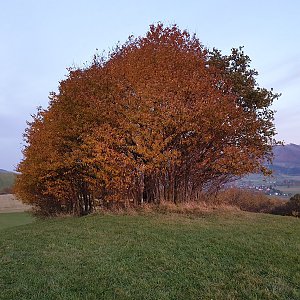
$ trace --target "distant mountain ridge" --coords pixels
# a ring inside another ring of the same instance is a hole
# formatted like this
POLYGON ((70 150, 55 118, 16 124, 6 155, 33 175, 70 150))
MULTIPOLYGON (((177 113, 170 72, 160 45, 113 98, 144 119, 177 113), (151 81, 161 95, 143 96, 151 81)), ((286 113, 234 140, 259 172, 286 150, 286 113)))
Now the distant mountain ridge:
POLYGON ((300 175, 300 145, 292 144, 289 144, 285 145, 280 145, 274 146, 273 152, 274 154, 274 159, 272 165, 268 166, 276 173, 274 174, 282 174, 287 175, 296 176, 300 175))

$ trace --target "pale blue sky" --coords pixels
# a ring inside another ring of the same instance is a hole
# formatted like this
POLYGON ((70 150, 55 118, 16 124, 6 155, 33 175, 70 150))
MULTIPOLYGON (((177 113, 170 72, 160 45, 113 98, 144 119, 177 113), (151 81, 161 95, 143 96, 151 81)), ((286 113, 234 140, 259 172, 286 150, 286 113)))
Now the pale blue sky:
POLYGON ((26 120, 30 120, 30 114, 36 113, 36 106, 47 107, 49 91, 56 91, 59 83, 67 73, 66 68, 75 64, 79 66, 91 59, 97 48, 101 51, 108 50, 118 42, 124 42, 129 35, 144 35, 150 24, 161 21, 167 25, 177 23, 181 29, 188 29, 191 34, 195 32, 204 45, 211 48, 215 46, 227 54, 232 47, 245 46, 245 52, 252 58, 252 64, 259 72, 258 82, 264 87, 271 88, 283 94, 279 101, 273 106, 277 110, 276 121, 278 137, 288 143, 300 144, 300 34, 300 1, 290 0, 281 1, 271 0, 254 0, 250 1, 234 0, 194 1, 190 0, 180 1, 165 1, 159 0, 145 1, 47 0, 0 0, 0 36, 1 40, 0 53, 0 167, 12 171, 21 159, 22 135, 26 126, 26 120))

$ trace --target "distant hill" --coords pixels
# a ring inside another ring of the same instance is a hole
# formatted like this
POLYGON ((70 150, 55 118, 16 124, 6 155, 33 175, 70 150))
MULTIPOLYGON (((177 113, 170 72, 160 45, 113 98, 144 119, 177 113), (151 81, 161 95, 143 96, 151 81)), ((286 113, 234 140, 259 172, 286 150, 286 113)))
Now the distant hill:
POLYGON ((295 176, 299 176, 300 174, 300 145, 293 144, 289 144, 287 145, 281 146, 279 145, 274 147, 273 151, 274 153, 274 157, 273 164, 269 167, 273 170, 275 174, 279 174, 295 176))
POLYGON ((16 175, 15 173, 11 172, 1 169, 0 170, 0 194, 9 193, 13 192, 12 191, 13 186, 15 181, 16 175))

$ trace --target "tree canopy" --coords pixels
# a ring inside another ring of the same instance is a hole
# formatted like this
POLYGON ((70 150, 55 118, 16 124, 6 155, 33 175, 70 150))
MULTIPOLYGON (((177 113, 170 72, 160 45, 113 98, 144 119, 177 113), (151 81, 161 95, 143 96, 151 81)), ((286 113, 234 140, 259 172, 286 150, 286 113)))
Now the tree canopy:
POLYGON ((49 107, 44 110, 40 108, 25 132, 24 158, 18 166, 19 175, 16 185, 16 192, 23 201, 34 205, 44 213, 66 212, 81 215, 91 212, 96 206, 117 201, 131 202, 136 205, 145 202, 158 203, 163 200, 175 202, 197 200, 203 192, 215 192, 225 183, 237 177, 254 172, 267 172, 262 163, 267 159, 271 159, 275 132, 271 104, 279 95, 258 86, 256 79, 258 73, 250 67, 250 58, 245 55, 242 48, 232 49, 231 55, 224 55, 217 49, 210 50, 204 47, 195 36, 181 30, 177 26, 165 27, 160 23, 151 26, 145 37, 130 37, 124 45, 118 46, 106 57, 96 55, 90 65, 83 68, 70 69, 67 78, 59 84, 59 92, 50 94, 49 107))

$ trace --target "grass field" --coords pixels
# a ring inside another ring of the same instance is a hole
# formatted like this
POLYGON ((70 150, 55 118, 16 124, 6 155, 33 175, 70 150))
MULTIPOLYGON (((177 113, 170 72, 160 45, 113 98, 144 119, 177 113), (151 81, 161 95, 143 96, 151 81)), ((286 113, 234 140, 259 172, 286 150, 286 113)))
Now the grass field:
POLYGON ((224 213, 216 212, 197 217, 158 214, 125 216, 119 215, 90 216, 79 218, 66 218, 37 221, 31 224, 0 230, 0 299, 174 299, 300 299, 300 220, 296 218, 250 213, 230 212, 224 213))
POLYGON ((18 212, 16 213, 1 213, 0 216, 0 230, 12 227, 28 224, 33 222, 35 220, 34 219, 29 213, 23 212, 18 212))

